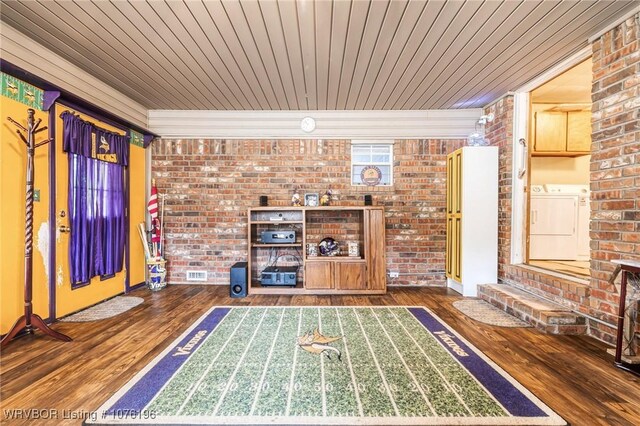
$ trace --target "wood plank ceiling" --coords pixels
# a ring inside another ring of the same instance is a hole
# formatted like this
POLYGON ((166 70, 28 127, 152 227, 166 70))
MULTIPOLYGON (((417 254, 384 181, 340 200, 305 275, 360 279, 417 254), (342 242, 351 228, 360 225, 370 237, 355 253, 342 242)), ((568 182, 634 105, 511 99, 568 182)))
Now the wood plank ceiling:
POLYGON ((587 45, 587 38, 637 5, 636 1, 570 0, 489 1, 327 0, 250 0, 48 1, 3 0, 0 19, 150 109, 279 110, 410 110, 482 107, 510 90, 514 90, 554 64, 587 45))

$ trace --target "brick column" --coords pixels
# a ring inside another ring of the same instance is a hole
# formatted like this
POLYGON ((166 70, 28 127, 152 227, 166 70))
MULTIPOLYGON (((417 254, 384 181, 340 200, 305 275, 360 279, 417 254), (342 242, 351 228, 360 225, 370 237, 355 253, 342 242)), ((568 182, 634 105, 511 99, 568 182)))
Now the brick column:
POLYGON ((510 263, 511 239, 512 193, 513 122, 513 115, 514 109, 513 96, 507 96, 484 109, 486 114, 493 113, 495 117, 493 122, 486 124, 485 135, 491 145, 499 147, 499 190, 498 247, 498 278, 505 279, 505 269, 510 263))
MULTIPOLYGON (((606 33, 593 43, 592 135, 591 180, 591 263, 592 269, 590 307, 590 314, 614 325, 618 302, 618 292, 607 281, 614 267, 610 260, 619 258, 640 259, 640 76, 640 15, 636 14, 615 28, 606 33)), ((591 335, 612 342, 613 328, 595 324, 591 329, 591 335)))

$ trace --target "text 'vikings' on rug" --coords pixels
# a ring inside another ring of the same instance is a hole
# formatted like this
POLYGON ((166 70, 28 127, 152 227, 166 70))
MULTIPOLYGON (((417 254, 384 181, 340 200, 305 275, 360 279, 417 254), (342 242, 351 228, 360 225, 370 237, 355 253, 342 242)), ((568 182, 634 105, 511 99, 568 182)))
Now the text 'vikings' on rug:
POLYGON ((420 307, 215 307, 209 311, 98 410, 94 424, 284 424, 441 425, 480 424, 503 425, 566 425, 561 418, 428 310, 420 307))

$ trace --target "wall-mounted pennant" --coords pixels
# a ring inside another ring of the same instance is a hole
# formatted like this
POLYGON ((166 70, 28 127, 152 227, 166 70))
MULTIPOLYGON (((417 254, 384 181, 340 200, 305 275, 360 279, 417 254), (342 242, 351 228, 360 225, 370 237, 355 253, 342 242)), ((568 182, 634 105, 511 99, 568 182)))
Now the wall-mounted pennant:
POLYGON ((144 148, 144 138, 143 134, 140 133, 133 130, 130 130, 130 144, 143 148, 144 148))
POLYGON ((40 89, 14 77, 4 73, 1 73, 1 92, 3 96, 21 103, 38 110, 43 110, 43 90, 40 89))

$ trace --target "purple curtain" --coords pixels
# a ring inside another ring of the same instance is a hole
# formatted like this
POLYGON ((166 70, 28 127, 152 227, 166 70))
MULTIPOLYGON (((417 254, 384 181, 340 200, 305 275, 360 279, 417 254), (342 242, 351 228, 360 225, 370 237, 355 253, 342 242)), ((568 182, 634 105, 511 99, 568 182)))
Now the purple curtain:
POLYGON ((117 164, 127 167, 128 163, 129 136, 119 135, 96 127, 94 130, 96 135, 97 153, 104 153, 115 154, 117 164))
POLYGON ((61 114, 63 121, 63 150, 68 153, 72 153, 86 157, 114 163, 124 166, 128 166, 129 139, 129 135, 120 135, 97 127, 91 123, 83 120, 76 116, 70 112, 66 111, 61 114))
POLYGON ((97 134, 95 140, 100 143, 102 137, 111 148, 122 149, 121 142, 125 137, 101 130, 69 113, 63 113, 64 127, 64 136, 63 147, 68 154, 69 176, 69 215, 71 234, 69 251, 70 271, 72 288, 77 288, 89 283, 92 277, 115 274, 123 269, 125 238, 125 194, 124 167, 120 163, 122 158, 126 165, 127 158, 118 156, 118 164, 91 158, 96 149, 92 145, 93 134, 97 134))
POLYGON ((61 114, 63 121, 63 151, 76 154, 91 158, 93 125, 92 124, 80 119, 73 114, 67 111, 66 111, 61 114))

